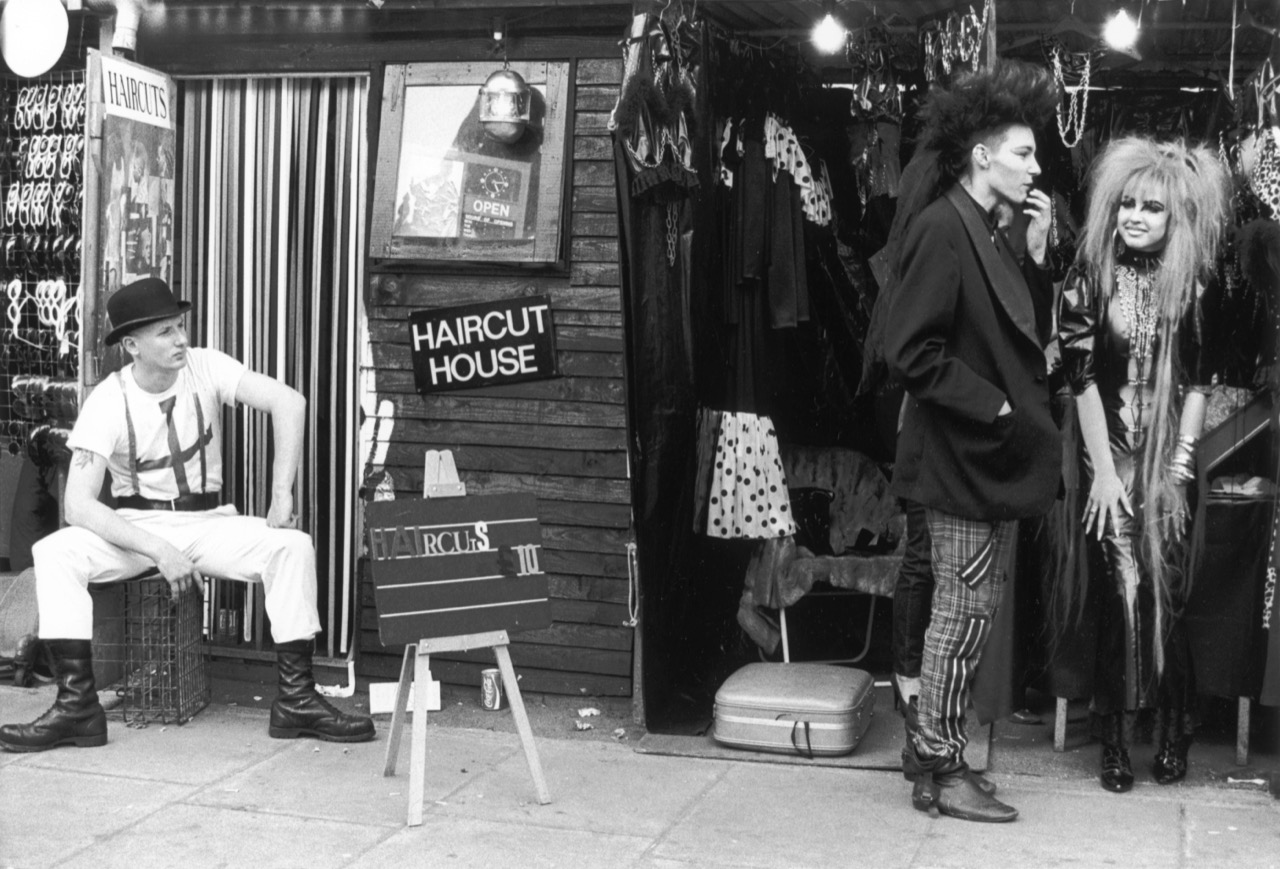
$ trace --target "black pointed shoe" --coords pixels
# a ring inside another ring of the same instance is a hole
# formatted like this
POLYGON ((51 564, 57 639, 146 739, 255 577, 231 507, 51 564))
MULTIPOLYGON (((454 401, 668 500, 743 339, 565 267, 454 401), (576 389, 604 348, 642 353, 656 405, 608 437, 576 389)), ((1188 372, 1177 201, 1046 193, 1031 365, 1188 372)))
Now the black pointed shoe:
POLYGON ((1129 756, 1127 750, 1116 746, 1104 745, 1102 751, 1100 780, 1104 789, 1116 793, 1125 793, 1132 789, 1134 782, 1134 777, 1129 756))
MULTIPOLYGON (((992 823, 1010 822, 1018 818, 1018 811, 983 791, 965 766, 962 770, 945 773, 935 772, 933 776, 933 797, 935 806, 941 814, 969 821, 992 823)), ((913 794, 913 805, 916 802, 913 794)))
POLYGON ((1164 785, 1172 784, 1183 780, 1187 774, 1188 766, 1187 758, 1190 740, 1186 739, 1171 741, 1166 741, 1156 755, 1153 767, 1153 775, 1157 784, 1164 785))
POLYGON ((932 816, 942 814, 970 821, 996 823, 1014 821, 1018 816, 1018 811, 995 798, 981 789, 967 765, 962 759, 947 760, 937 759, 924 764, 913 750, 908 757, 907 777, 913 781, 912 804, 915 809, 928 812, 932 816))

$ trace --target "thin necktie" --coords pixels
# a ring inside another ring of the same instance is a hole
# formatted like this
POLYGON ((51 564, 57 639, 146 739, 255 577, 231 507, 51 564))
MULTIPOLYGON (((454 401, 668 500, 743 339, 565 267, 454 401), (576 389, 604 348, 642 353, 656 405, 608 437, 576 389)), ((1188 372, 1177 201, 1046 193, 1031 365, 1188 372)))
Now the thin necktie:
POLYGON ((168 436, 168 444, 171 455, 171 464, 173 469, 178 490, 180 497, 191 493, 186 476, 181 447, 173 416, 173 412, 177 396, 172 396, 161 401, 160 406, 166 417, 168 436))

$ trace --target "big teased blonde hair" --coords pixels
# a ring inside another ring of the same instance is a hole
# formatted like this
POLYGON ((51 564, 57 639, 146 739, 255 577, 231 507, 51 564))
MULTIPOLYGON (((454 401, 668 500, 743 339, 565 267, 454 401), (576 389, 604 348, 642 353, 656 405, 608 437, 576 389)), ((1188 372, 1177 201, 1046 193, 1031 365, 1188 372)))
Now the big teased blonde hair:
POLYGON ((1187 581, 1185 557, 1173 557, 1186 505, 1184 492, 1167 471, 1178 439, 1181 403, 1178 388, 1184 374, 1178 368, 1179 327, 1185 322, 1198 325, 1197 307, 1199 294, 1212 278, 1230 212, 1230 175, 1216 154, 1207 147, 1128 136, 1109 143, 1090 171, 1088 212, 1076 261, 1108 301, 1116 289, 1117 217, 1123 193, 1132 188, 1156 192, 1165 204, 1168 219, 1165 243, 1152 283, 1159 307, 1152 412, 1141 466, 1138 470, 1144 526, 1140 544, 1140 558, 1151 574, 1156 595, 1156 629, 1152 638, 1157 666, 1163 668, 1163 615, 1172 603, 1172 590, 1187 581))

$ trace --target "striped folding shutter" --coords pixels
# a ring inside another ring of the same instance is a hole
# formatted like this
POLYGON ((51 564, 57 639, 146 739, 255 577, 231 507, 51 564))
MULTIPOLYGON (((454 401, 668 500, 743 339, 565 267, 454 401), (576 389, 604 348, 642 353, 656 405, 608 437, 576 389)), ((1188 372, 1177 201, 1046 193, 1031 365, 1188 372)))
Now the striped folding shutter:
MULTIPOLYGON (((282 379, 307 396, 309 419, 296 497, 302 525, 316 542, 323 652, 336 657, 350 652, 357 613, 356 577, 359 468, 357 380, 359 372, 358 338, 364 317, 362 300, 368 79, 361 76, 190 79, 179 81, 183 114, 181 203, 183 234, 180 289, 195 304, 194 342, 226 351, 259 372, 282 379)), ((243 512, 266 515, 271 475, 270 427, 264 417, 242 408, 227 416, 224 449, 228 494, 243 512)), ((261 647, 267 636, 260 593, 240 598, 242 640, 261 647)), ((210 600, 226 600, 227 590, 212 588, 210 600)))

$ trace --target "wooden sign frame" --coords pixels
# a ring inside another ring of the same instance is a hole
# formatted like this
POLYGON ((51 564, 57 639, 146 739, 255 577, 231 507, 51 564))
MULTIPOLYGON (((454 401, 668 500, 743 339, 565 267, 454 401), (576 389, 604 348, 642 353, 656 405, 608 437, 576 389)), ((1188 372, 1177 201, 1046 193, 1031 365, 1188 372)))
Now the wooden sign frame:
POLYGON ((424 261, 555 264, 562 260, 565 167, 567 162, 571 62, 513 61, 504 65, 524 79, 533 92, 532 120, 526 133, 515 143, 499 143, 485 137, 478 121, 479 92, 489 75, 502 67, 493 62, 473 63, 427 62, 386 65, 369 237, 370 255, 375 261, 424 261), (503 225, 519 217, 521 225, 502 232, 482 214, 463 215, 468 202, 504 206, 503 225))
MULTIPOLYGON (((509 651, 509 637, 506 629, 480 633, 421 639, 405 647, 384 766, 384 777, 395 776, 411 685, 415 699, 411 748, 410 789, 407 817, 407 826, 422 825, 424 801, 428 691, 430 681, 429 656, 434 653, 465 651, 480 648, 492 647, 534 784, 539 805, 549 804, 551 799, 509 651)), ((457 477, 456 468, 451 451, 429 451, 427 461, 436 486, 457 486, 457 491, 466 492, 457 477)), ((532 505, 530 515, 536 516, 536 498, 527 496, 532 505)))

